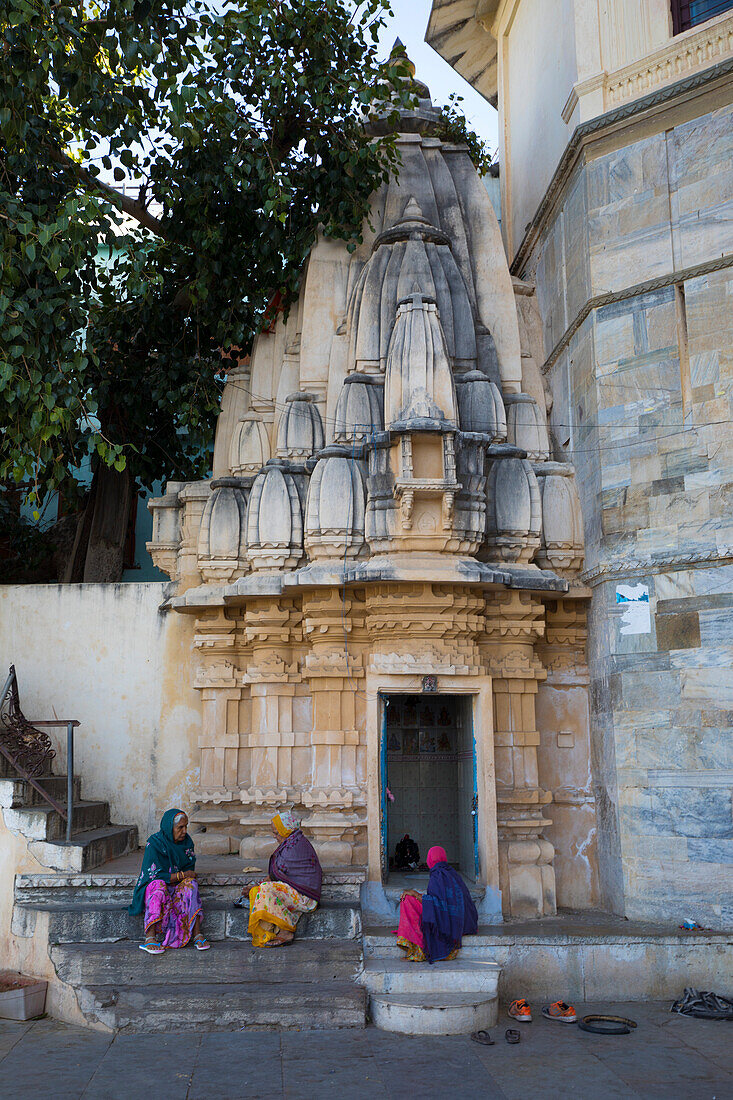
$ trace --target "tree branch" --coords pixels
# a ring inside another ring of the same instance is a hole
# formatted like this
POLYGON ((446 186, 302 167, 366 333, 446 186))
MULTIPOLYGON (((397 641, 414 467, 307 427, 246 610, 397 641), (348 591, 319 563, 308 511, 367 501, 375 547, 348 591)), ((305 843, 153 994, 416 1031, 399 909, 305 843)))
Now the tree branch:
POLYGON ((51 155, 56 162, 66 167, 74 169, 78 177, 91 188, 98 190, 110 198, 112 202, 141 225, 162 238, 166 237, 162 221, 151 214, 143 202, 126 195, 98 178, 66 154, 58 150, 52 150, 51 155))

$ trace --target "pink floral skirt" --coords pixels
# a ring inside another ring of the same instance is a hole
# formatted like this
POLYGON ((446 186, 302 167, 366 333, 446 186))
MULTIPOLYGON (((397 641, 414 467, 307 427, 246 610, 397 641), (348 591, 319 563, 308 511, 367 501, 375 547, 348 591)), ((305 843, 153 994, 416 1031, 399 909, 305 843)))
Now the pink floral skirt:
POLYGON ((400 904, 400 917, 397 932, 397 943, 406 953, 408 959, 412 961, 425 961, 424 940, 421 926, 422 910, 422 900, 410 895, 403 895, 400 904))
POLYGON ((169 886, 160 880, 155 880, 146 887, 145 898, 144 925, 146 935, 152 925, 162 921, 160 941, 165 948, 176 948, 185 947, 190 940, 196 919, 202 912, 197 882, 193 880, 185 880, 175 886, 169 886))

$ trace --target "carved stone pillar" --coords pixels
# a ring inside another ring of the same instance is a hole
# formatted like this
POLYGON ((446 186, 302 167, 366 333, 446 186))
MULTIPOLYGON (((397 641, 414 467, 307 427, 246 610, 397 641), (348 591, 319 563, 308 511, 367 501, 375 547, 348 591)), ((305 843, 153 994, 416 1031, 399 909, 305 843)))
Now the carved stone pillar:
POLYGON ((182 509, 181 522, 181 538, 178 559, 178 568, 179 592, 191 587, 199 585, 201 581, 198 559, 198 541, 203 513, 211 492, 211 481, 190 482, 179 492, 178 499, 182 509))
MULTIPOLYGON (((202 691, 202 730, 199 738, 200 756, 199 801, 219 805, 231 802, 236 790, 239 752, 238 710, 242 692, 234 659, 236 625, 223 609, 216 608, 196 621, 194 646, 200 658, 194 686, 202 691)), ((214 817, 196 819, 201 823, 208 820, 205 843, 197 841, 199 849, 207 854, 227 854, 232 846, 226 827, 229 818, 224 813, 214 817), (215 823, 225 827, 217 831, 209 827, 215 823)))
POLYGON ((320 859, 326 864, 349 864, 363 860, 365 843, 365 801, 364 794, 365 744, 364 723, 357 718, 358 691, 363 694, 364 669, 361 647, 353 648, 353 620, 358 608, 353 594, 331 589, 308 593, 303 599, 303 635, 310 648, 305 657, 303 672, 311 693, 313 713, 309 761, 299 779, 304 789, 303 802, 312 812, 308 827, 315 836, 320 859))
POLYGON ((538 785, 538 751, 539 739, 535 716, 535 699, 538 681, 546 675, 534 651, 536 641, 544 632, 543 607, 527 592, 503 591, 488 595, 486 607, 486 631, 480 643, 483 660, 492 677, 500 880, 505 915, 528 917, 552 915, 556 912, 555 876, 553 866, 554 848, 541 834, 549 822, 542 811, 552 797, 538 785))
POLYGON ((292 750, 294 745, 293 700, 302 679, 297 658, 293 652, 293 644, 299 635, 300 613, 294 601, 282 598, 254 599, 248 603, 244 618, 244 629, 247 657, 243 683, 249 686, 251 698, 251 716, 248 743, 250 762, 250 787, 240 792, 243 803, 276 807, 290 798, 292 785, 292 750))

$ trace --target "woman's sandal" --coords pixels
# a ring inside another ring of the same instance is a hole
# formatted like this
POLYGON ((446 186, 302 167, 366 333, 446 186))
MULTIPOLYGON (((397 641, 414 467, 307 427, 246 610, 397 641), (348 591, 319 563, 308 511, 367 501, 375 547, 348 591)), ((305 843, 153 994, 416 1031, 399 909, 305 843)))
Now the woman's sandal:
POLYGON ((156 941, 146 941, 138 945, 140 949, 150 954, 159 954, 164 953, 165 949, 161 943, 156 941))
POLYGON ((203 935, 197 935, 194 939, 194 945, 197 950, 202 951, 208 950, 211 946, 209 942, 207 941, 203 935))
POLYGON ((520 1042, 521 1038, 520 1032, 515 1029, 510 1028, 506 1030, 505 1035, 506 1042, 510 1044, 516 1044, 520 1042))
POLYGON ((471 1039, 483 1045, 489 1046, 494 1045, 494 1041, 490 1036, 489 1032, 483 1029, 471 1034, 471 1039))

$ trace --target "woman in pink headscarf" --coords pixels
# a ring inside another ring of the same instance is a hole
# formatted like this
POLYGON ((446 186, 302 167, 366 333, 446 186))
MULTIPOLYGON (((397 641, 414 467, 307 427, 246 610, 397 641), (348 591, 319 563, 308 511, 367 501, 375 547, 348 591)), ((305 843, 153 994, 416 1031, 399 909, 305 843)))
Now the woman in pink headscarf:
POLYGON ((470 893, 460 874, 448 865, 446 852, 442 847, 436 846, 429 849, 427 863, 431 873, 426 894, 422 896, 415 891, 406 891, 401 897, 399 926, 397 930, 397 941, 409 960, 435 962, 454 958, 461 946, 462 936, 476 934, 478 926, 478 914, 470 893))

